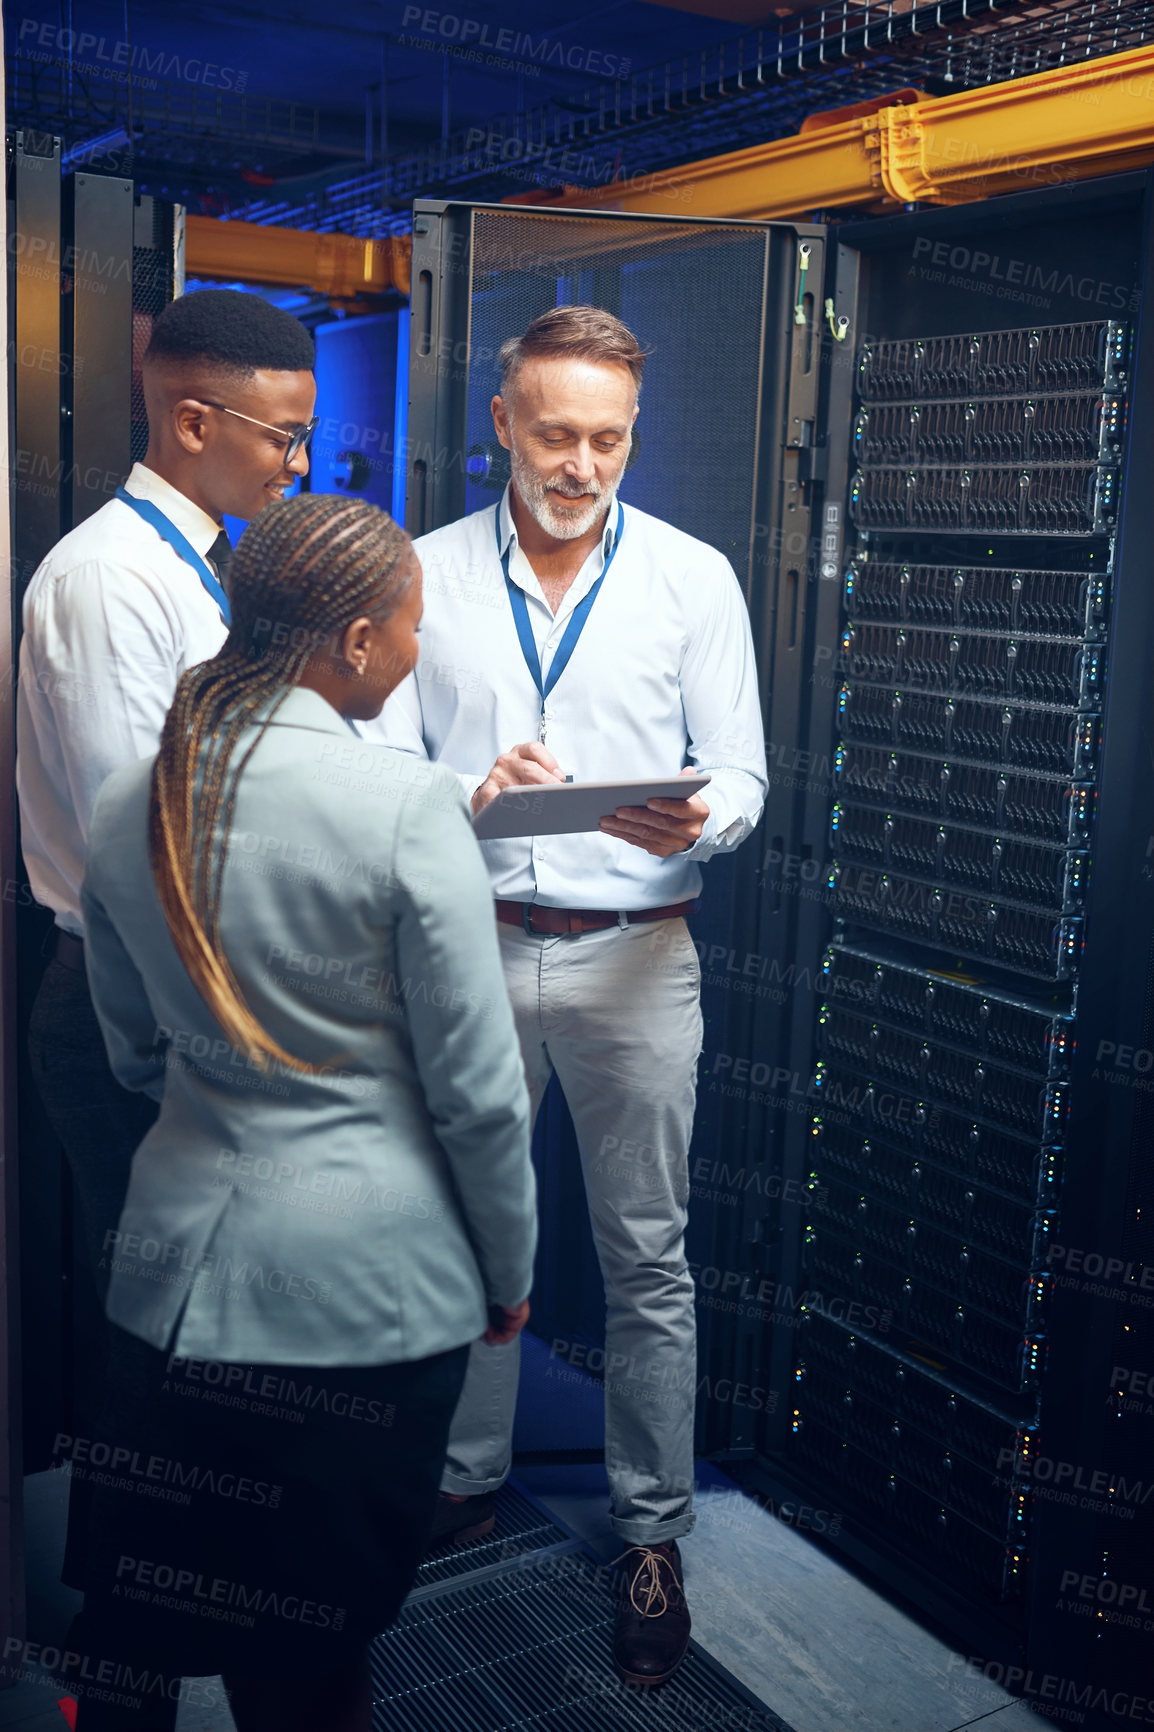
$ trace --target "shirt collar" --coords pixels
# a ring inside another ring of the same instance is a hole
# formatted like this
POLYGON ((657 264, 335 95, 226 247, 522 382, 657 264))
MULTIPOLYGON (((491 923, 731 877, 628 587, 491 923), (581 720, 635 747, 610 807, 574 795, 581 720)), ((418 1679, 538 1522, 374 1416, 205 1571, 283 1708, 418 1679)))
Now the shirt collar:
POLYGON ((221 532, 222 526, 170 483, 138 461, 133 466, 125 484, 125 490, 135 497, 147 500, 157 506, 184 535, 197 554, 205 556, 221 532))
MULTIPOLYGON (((510 501, 512 484, 509 482, 497 507, 497 523, 499 554, 503 558, 513 545, 520 545, 511 511, 510 501)), ((607 560, 612 552, 615 543, 618 519, 617 498, 615 493, 611 498, 602 541, 603 558, 607 560)))

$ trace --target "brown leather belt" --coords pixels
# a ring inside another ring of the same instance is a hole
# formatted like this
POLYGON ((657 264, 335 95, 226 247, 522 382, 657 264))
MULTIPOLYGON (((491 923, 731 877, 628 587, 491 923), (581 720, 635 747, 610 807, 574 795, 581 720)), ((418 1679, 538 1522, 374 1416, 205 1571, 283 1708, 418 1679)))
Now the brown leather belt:
POLYGON ((642 923, 685 916, 696 910, 699 904, 697 898, 667 906, 619 913, 602 910, 577 910, 556 908, 530 902, 526 903, 497 899, 495 903, 496 918, 500 923, 522 927, 527 934, 575 936, 587 931, 604 929, 619 925, 622 919, 629 923, 642 923))
POLYGON ((86 973, 85 951, 83 941, 79 938, 59 927, 55 935, 54 959, 75 972, 86 973))

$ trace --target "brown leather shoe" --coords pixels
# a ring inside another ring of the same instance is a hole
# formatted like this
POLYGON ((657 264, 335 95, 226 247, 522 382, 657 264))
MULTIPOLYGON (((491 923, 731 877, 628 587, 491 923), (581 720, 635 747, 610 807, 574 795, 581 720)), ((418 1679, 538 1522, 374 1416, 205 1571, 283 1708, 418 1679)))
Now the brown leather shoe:
POLYGON ((612 1658, 617 1674, 628 1683, 645 1688, 660 1686, 673 1676, 685 1658, 690 1638, 691 1619, 683 1588, 682 1566, 677 1542, 673 1541, 652 1546, 630 1546, 617 1562, 620 1577, 619 1600, 612 1658))
POLYGON ((495 1523, 495 1494, 490 1492, 456 1500, 443 1493, 439 1495, 438 1504, 433 1526, 426 1548, 427 1552, 451 1539, 454 1545, 459 1546, 485 1537, 493 1530, 495 1523))

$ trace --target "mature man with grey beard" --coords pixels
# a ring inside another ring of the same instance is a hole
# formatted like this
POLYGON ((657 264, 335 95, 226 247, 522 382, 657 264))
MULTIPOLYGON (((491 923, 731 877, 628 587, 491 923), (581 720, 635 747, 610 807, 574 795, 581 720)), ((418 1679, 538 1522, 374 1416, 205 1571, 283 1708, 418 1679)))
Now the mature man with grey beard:
MULTIPOLYGON (((699 962, 685 922, 701 887, 699 862, 737 845, 755 828, 766 790, 763 730, 748 617, 734 572, 720 552, 617 499, 636 417, 645 351, 618 318, 591 306, 550 310, 501 348, 501 389, 491 405, 498 439, 511 453, 511 482, 500 503, 416 541, 426 580, 421 662, 367 732, 454 767, 477 813, 505 787, 709 772, 705 795, 620 809, 595 832, 486 842, 501 945, 534 1114, 555 1068, 574 1121, 607 1300, 605 1404, 611 1526, 624 1543, 613 1663, 621 1677, 640 1687, 663 1684, 683 1661, 691 1629, 677 1540, 692 1529, 695 1296, 684 1253, 690 1141, 702 1030, 699 962)), ((493 1527, 493 1495, 508 1473, 519 1361, 516 1340, 476 1345, 452 1431, 437 1534, 476 1538, 493 1527)))

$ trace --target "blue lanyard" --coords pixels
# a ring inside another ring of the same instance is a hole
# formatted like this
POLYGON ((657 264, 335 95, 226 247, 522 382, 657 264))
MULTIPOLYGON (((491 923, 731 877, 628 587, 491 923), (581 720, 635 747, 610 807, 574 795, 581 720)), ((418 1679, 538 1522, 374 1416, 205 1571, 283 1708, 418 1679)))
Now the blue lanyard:
POLYGON ((226 626, 231 625, 230 608, 227 596, 209 565, 193 548, 186 538, 160 509, 150 501, 133 496, 121 485, 117 490, 116 497, 131 508, 155 530, 196 572, 203 586, 217 605, 226 626))
POLYGON ((560 643, 551 661, 548 679, 543 680, 540 659, 533 633, 524 592, 511 580, 509 568, 511 543, 501 554, 500 506, 496 507, 495 524, 498 550, 519 640, 524 659, 542 700, 543 720, 545 702, 568 664, 595 601, 621 543, 624 524, 624 506, 618 500, 618 518, 612 548, 599 577, 582 600, 574 609, 560 643))

